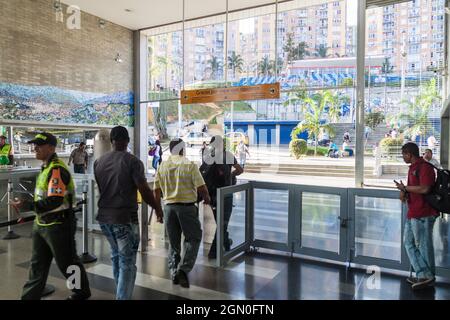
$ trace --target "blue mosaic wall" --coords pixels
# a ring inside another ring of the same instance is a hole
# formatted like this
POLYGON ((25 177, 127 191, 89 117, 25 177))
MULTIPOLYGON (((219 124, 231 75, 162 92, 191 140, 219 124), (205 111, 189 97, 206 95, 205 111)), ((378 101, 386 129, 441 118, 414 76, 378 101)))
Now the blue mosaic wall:
POLYGON ((38 122, 43 121, 59 123, 84 124, 119 125, 130 126, 134 126, 134 97, 133 92, 119 92, 111 94, 93 93, 62 89, 57 87, 47 86, 29 86, 0 82, 0 117, 6 120, 20 120, 38 122))

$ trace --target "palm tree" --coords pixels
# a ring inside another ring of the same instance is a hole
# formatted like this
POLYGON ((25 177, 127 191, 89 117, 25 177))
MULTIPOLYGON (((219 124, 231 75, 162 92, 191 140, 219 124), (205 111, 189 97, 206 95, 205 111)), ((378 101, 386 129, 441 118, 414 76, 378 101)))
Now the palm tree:
POLYGON ((274 66, 272 62, 270 60, 268 56, 265 56, 258 64, 258 70, 259 74, 266 75, 264 76, 271 75, 272 75, 272 71, 274 66))
POLYGON ((300 103, 302 111, 304 115, 304 120, 299 123, 291 132, 291 138, 296 139, 299 134, 307 129, 309 138, 314 138, 315 144, 315 148, 314 155, 317 155, 318 138, 321 131, 327 131, 331 137, 335 133, 334 129, 329 122, 324 121, 324 116, 327 106, 330 110, 337 107, 333 104, 333 94, 328 90, 309 96, 304 88, 303 88, 293 93, 285 104, 294 103, 300 103))
POLYGON ((349 96, 343 94, 339 92, 335 91, 335 92, 331 94, 330 100, 328 106, 328 114, 330 122, 335 123, 337 122, 340 117, 341 113, 341 107, 344 103, 348 103, 350 99, 349 96))
POLYGON ((403 101, 407 106, 407 111, 398 115, 396 121, 402 123, 403 128, 405 128, 404 133, 409 136, 410 136, 413 141, 418 136, 420 136, 420 142, 422 143, 426 134, 433 131, 432 124, 429 118, 429 112, 434 103, 435 103, 441 99, 436 86, 436 79, 431 79, 429 82, 424 84, 419 90, 419 94, 412 101, 403 101))
POLYGON ((328 55, 328 50, 329 48, 322 44, 316 48, 315 57, 326 58, 328 55))
POLYGON ((233 79, 235 79, 236 75, 236 71, 241 72, 243 71, 242 67, 243 67, 244 62, 241 56, 242 55, 237 55, 235 51, 232 51, 231 55, 228 58, 228 68, 232 70, 233 72, 233 79))
POLYGON ((213 56, 206 62, 210 65, 206 68, 211 71, 210 77, 212 80, 216 80, 217 74, 220 69, 221 69, 222 65, 222 64, 218 59, 217 57, 213 56))

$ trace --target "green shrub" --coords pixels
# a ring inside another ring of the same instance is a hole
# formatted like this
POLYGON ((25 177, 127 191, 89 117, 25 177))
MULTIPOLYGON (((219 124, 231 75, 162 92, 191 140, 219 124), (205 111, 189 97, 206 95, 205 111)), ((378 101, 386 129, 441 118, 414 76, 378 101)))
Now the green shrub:
MULTIPOLYGON (((317 149, 317 155, 322 156, 326 156, 328 153, 329 148, 328 147, 318 146, 317 149)), ((308 146, 307 155, 315 156, 314 155, 315 150, 314 146, 308 146)))
POLYGON ((401 138, 396 138, 386 137, 388 138, 383 138, 380 142, 380 146, 384 147, 401 146, 403 145, 403 139, 401 138))
POLYGON ((297 159, 299 159, 301 155, 305 155, 307 151, 307 144, 306 140, 300 139, 292 139, 289 145, 290 154, 294 156, 297 159))
POLYGON ((403 139, 401 138, 396 138, 396 139, 389 137, 385 138, 384 138, 380 141, 380 145, 383 151, 389 155, 395 155, 400 153, 401 155, 401 147, 403 144, 403 139))
POLYGON ((217 124, 217 116, 216 116, 213 118, 212 119, 209 123, 209 124, 213 124, 213 125, 217 124))

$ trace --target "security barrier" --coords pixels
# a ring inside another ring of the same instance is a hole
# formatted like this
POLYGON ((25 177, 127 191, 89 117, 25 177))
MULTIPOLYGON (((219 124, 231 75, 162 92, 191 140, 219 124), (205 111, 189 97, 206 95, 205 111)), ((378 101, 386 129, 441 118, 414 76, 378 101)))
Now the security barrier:
MULTIPOLYGON (((403 232, 407 208, 400 202, 398 190, 325 187, 251 181, 246 183, 218 189, 218 211, 217 226, 218 230, 217 257, 217 267, 223 267, 231 260, 242 253, 256 251, 261 248, 285 252, 305 258, 319 260, 354 267, 376 266, 387 272, 408 274, 409 268, 409 261, 403 245, 403 232), (233 239, 233 246, 226 252, 224 245, 224 199, 233 195, 233 210, 228 226, 229 237, 233 239)), ((447 214, 435 220, 434 242, 436 261, 436 275, 450 279, 450 268, 448 238, 450 227, 447 214)))

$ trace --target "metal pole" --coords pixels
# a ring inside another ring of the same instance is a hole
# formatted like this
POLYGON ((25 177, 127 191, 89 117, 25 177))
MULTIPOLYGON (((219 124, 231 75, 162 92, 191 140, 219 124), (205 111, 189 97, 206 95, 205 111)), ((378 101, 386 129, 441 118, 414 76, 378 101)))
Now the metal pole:
POLYGON ((355 150, 355 183, 356 187, 362 187, 364 183, 364 105, 365 83, 365 54, 366 10, 366 0, 359 0, 358 5, 357 42, 357 97, 356 120, 356 135, 355 139, 356 143, 355 150))
MULTIPOLYGON (((8 180, 7 191, 7 207, 8 221, 10 221, 12 220, 11 211, 11 207, 10 203, 12 196, 13 188, 13 184, 11 180, 11 179, 8 180)), ((16 239, 21 237, 13 231, 11 225, 9 225, 8 228, 8 232, 3 238, 3 240, 11 240, 16 239)))
POLYGON ((226 13, 225 32, 225 45, 224 60, 225 76, 225 87, 227 87, 228 75, 228 32, 228 22, 229 24, 228 15, 229 4, 228 0, 226 0, 226 13))
POLYGON ((88 263, 95 262, 98 258, 94 255, 89 254, 88 249, 88 220, 87 199, 88 185, 86 180, 83 180, 82 203, 82 209, 83 231, 82 229, 83 237, 83 252, 81 256, 80 257, 82 263, 88 263))
MULTIPOLYGON (((183 0, 182 11, 182 40, 183 44, 182 47, 183 47, 182 54, 182 86, 181 90, 185 90, 185 37, 185 0, 183 0)), ((180 137, 181 136, 182 128, 182 109, 181 100, 179 100, 178 103, 178 135, 176 136, 180 137)))
POLYGON ((275 61, 274 66, 275 64, 275 81, 277 81, 278 71, 278 30, 278 0, 276 0, 275 7, 275 61))
POLYGON ((231 132, 234 132, 234 125, 233 121, 234 115, 234 101, 232 101, 231 104, 231 132))
POLYGON ((405 81, 405 68, 404 63, 405 65, 406 49, 406 44, 405 31, 402 31, 402 48, 401 57, 402 55, 401 64, 401 85, 400 102, 402 105, 403 98, 404 100, 405 81))

